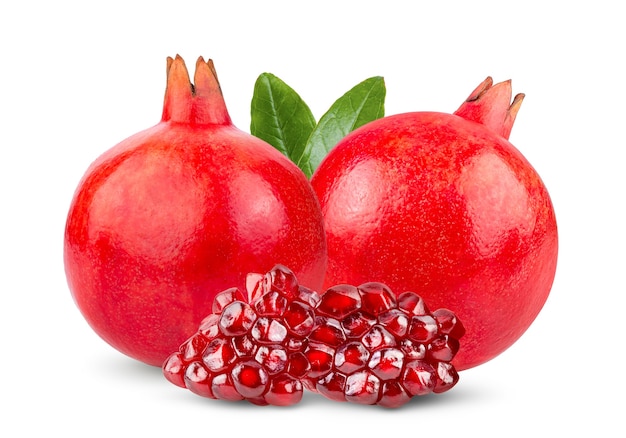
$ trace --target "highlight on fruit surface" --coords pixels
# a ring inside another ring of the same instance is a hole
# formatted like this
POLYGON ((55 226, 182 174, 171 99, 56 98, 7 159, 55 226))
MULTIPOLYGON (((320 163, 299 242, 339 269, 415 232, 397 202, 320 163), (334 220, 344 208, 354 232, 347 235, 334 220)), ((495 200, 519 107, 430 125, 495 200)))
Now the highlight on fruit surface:
POLYGON ((200 322, 210 309, 215 295, 233 284, 241 284, 248 272, 265 272, 278 263, 288 264, 305 286, 320 289, 326 265, 326 244, 319 204, 304 173, 294 164, 267 143, 233 126, 226 107, 213 62, 198 58, 192 85, 184 60, 177 56, 167 60, 167 81, 161 122, 124 140, 101 155, 89 167, 77 187, 68 212, 64 238, 64 263, 68 284, 76 304, 91 327, 107 342, 122 353, 151 365, 160 366, 165 358, 196 330, 200 322))
POLYGON ((453 114, 423 111, 392 115, 370 122, 347 135, 328 153, 312 176, 311 182, 321 204, 325 222, 329 258, 324 288, 343 283, 357 284, 376 279, 395 291, 414 290, 431 306, 452 309, 467 328, 463 344, 453 362, 457 370, 475 367, 501 354, 521 336, 536 318, 547 299, 555 276, 558 250, 558 237, 555 213, 548 191, 538 173, 523 155, 508 139, 524 96, 520 93, 512 99, 511 80, 496 84, 488 77, 470 95, 453 114))

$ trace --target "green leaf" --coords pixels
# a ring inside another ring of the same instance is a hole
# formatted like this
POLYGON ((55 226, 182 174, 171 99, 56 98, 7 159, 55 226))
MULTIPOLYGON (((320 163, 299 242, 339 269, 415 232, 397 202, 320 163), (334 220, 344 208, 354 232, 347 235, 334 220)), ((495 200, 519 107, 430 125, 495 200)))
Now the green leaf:
POLYGON ((298 94, 282 80, 270 73, 263 73, 258 78, 255 84, 251 107, 251 134, 266 141, 296 163, 300 162, 305 149, 306 143, 316 125, 316 121, 310 109, 298 94))
POLYGON ((384 116, 384 102, 386 95, 386 89, 383 77, 377 76, 365 80, 354 87, 337 100, 321 118, 310 135, 300 159, 296 163, 304 171, 306 175, 310 177, 328 152, 344 137, 350 132, 367 123, 384 116))

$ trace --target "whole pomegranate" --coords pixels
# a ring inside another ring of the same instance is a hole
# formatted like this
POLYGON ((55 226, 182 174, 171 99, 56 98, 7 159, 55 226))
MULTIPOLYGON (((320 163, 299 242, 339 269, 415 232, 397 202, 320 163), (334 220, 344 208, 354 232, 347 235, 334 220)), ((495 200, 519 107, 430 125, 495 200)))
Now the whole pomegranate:
POLYGON ((507 139, 524 96, 520 93, 511 101, 511 81, 495 84, 487 77, 454 114, 417 112, 394 115, 374 121, 354 131, 337 144, 320 164, 311 181, 320 201, 325 219, 329 259, 324 288, 340 283, 357 284, 369 281, 385 282, 393 291, 413 290, 435 308, 442 307, 454 311, 467 328, 459 351, 453 362, 458 370, 468 369, 490 360, 513 344, 529 327, 545 303, 554 280, 557 258, 557 227, 551 199, 540 177, 525 158, 507 139))
POLYGON ((228 114, 212 61, 197 60, 193 86, 183 59, 178 56, 167 61, 167 84, 161 123, 123 141, 99 157, 88 169, 80 182, 70 206, 65 232, 64 257, 67 280, 75 302, 90 325, 106 342, 127 355, 151 365, 161 366, 166 357, 193 333, 211 308, 214 296, 228 287, 244 284, 247 272, 265 272, 278 263, 288 265, 303 285, 317 290, 321 287, 327 260, 323 220, 319 204, 306 176, 290 161, 267 143, 234 127, 228 114))

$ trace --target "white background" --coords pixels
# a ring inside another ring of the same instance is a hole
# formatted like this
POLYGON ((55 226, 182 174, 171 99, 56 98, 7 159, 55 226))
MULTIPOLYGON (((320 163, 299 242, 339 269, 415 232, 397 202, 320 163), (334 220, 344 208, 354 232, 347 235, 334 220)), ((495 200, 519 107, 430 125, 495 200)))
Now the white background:
POLYGON ((299 430, 333 436, 482 436, 624 436, 624 255, 624 128, 625 119, 624 15, 619 2, 377 1, 233 1, 72 2, 62 1, 3 2, 0 8, 0 168, 1 212, 0 315, 1 435, 15 437, 52 435, 100 437, 165 436, 281 436, 299 430), (66 285, 62 259, 62 236, 69 202, 80 177, 94 158, 127 136, 159 122, 165 83, 165 58, 179 53, 192 68, 198 55, 214 59, 231 116, 238 127, 249 132, 249 113, 254 81, 261 72, 273 72, 299 92, 318 118, 339 96, 366 77, 384 75, 387 86, 387 115, 412 110, 453 111, 488 74, 497 82, 512 78, 514 91, 527 95, 510 139, 538 170, 552 195, 560 230, 560 253, 556 280, 548 301, 535 323, 515 345, 491 362, 462 373, 458 386, 444 394, 416 399, 399 410, 335 403, 309 393, 300 404, 286 409, 202 399, 163 380, 159 369, 145 366, 114 351, 90 330, 75 306, 66 285))

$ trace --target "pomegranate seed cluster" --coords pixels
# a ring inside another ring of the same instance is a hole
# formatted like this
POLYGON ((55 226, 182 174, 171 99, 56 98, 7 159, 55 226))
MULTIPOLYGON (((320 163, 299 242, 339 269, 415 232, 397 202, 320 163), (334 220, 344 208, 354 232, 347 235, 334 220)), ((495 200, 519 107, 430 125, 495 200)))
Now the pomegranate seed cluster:
POLYGON ((293 273, 284 267, 278 266, 265 275, 249 274, 247 280, 248 300, 238 288, 227 289, 215 297, 211 314, 204 319, 197 332, 180 347, 179 351, 169 356, 163 366, 163 373, 169 381, 204 397, 234 401, 245 400, 258 405, 276 405, 283 406, 295 404, 302 398, 303 388, 302 378, 308 373, 310 367, 304 351, 308 337, 314 327, 315 318, 313 309, 319 298, 318 294, 298 284, 293 273))
POLYGON ((216 296, 211 314, 204 319, 196 333, 165 361, 162 372, 169 381, 200 396, 233 401, 246 400, 254 404, 287 406, 300 402, 305 388, 336 401, 378 405, 391 408, 401 406, 415 396, 447 391, 457 383, 459 376, 451 362, 459 348, 459 340, 465 332, 462 324, 450 310, 442 309, 430 312, 423 300, 414 292, 405 292, 396 297, 384 284, 371 282, 360 286, 340 285, 331 288, 320 295, 298 284, 294 274, 284 266, 278 265, 265 275, 249 273, 246 286, 247 297, 237 288, 227 289, 216 296))
POLYGON ((430 312, 421 297, 412 292, 405 292, 396 297, 386 286, 380 283, 371 282, 360 286, 340 285, 327 289, 316 308, 316 324, 310 336, 306 354, 312 368, 304 379, 306 387, 333 400, 367 404, 376 404, 386 407, 398 407, 406 403, 414 396, 445 392, 457 383, 459 376, 451 362, 459 348, 459 338, 465 333, 462 324, 450 310, 442 309, 430 312))

